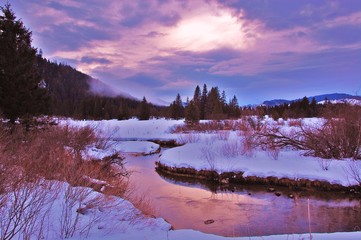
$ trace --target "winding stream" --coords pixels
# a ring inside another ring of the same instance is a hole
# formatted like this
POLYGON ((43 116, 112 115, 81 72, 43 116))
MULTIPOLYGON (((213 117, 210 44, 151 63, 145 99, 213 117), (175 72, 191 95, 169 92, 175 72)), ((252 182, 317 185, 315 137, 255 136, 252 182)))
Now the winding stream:
POLYGON ((310 224, 312 232, 336 232, 360 230, 361 226, 361 199, 350 199, 342 194, 320 193, 308 196, 303 192, 294 193, 287 189, 277 189, 282 195, 277 197, 273 192, 268 192, 266 186, 248 186, 233 192, 226 190, 216 192, 199 183, 183 179, 174 179, 170 177, 160 176, 155 170, 155 163, 160 155, 156 154, 149 156, 140 156, 126 155, 127 168, 134 171, 131 177, 131 183, 135 186, 139 195, 144 194, 150 201, 156 216, 164 218, 176 229, 192 229, 208 233, 226 236, 255 236, 279 234, 305 233, 309 232, 308 209, 308 198, 310 203, 310 224), (205 224, 205 220, 215 220, 210 224, 205 224), (294 198, 289 198, 287 194, 293 194, 294 198))

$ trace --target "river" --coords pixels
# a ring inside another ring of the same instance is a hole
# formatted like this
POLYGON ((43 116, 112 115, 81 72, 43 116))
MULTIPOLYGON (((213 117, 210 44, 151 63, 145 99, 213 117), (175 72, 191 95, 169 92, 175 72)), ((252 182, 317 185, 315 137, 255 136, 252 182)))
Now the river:
POLYGON ((215 186, 206 186, 202 183, 190 181, 186 179, 176 179, 158 174, 155 170, 155 161, 159 159, 159 154, 147 156, 126 155, 126 166, 133 171, 129 181, 138 195, 143 195, 150 204, 155 216, 164 218, 176 229, 191 229, 223 236, 256 236, 280 234, 292 234, 312 232, 336 232, 360 230, 361 226, 361 199, 352 199, 341 193, 322 193, 293 192, 285 188, 276 188, 281 195, 277 197, 274 192, 269 192, 267 186, 248 186, 234 190, 220 190, 215 186), (292 193, 292 199, 288 195, 292 193))

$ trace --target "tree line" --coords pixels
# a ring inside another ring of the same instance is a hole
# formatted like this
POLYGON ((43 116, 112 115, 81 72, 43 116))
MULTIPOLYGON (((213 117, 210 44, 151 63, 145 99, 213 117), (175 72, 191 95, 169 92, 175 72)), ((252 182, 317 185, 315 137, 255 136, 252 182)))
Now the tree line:
POLYGON ((200 120, 207 119, 217 120, 224 119, 236 118, 240 117, 241 112, 238 103, 237 97, 235 96, 227 102, 225 90, 220 93, 219 87, 212 87, 209 92, 205 83, 201 92, 199 85, 196 86, 193 97, 190 101, 188 98, 184 107, 183 103, 179 94, 177 94, 176 98, 169 107, 171 113, 171 117, 175 119, 185 118, 185 121, 189 123, 195 123, 200 120))

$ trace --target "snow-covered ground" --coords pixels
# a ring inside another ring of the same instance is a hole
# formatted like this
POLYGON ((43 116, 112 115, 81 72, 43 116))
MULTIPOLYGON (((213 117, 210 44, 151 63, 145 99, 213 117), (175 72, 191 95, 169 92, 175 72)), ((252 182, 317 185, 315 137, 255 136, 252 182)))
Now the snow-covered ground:
POLYGON ((267 151, 256 151, 250 155, 248 154, 232 154, 239 147, 236 142, 220 141, 211 141, 207 143, 200 142, 198 143, 191 143, 164 151, 159 160, 162 164, 173 167, 182 167, 193 168, 197 170, 214 170, 219 173, 226 172, 244 172, 244 176, 252 176, 265 177, 272 176, 280 178, 320 180, 324 180, 334 184, 340 184, 345 186, 356 185, 358 184, 355 179, 350 176, 348 172, 353 164, 359 165, 358 169, 361 169, 361 163, 350 160, 327 160, 319 158, 302 156, 301 152, 297 151, 280 151, 278 158, 274 159, 267 151), (324 170, 326 165, 329 170, 324 170))
POLYGON ((85 126, 89 126, 93 128, 105 138, 109 138, 121 140, 143 140, 158 139, 162 139, 166 140, 175 138, 175 135, 171 133, 172 129, 177 125, 183 125, 185 120, 175 120, 157 119, 153 119, 145 121, 140 121, 136 119, 132 119, 120 121, 116 120, 108 120, 94 121, 88 120, 80 121, 76 121, 69 119, 67 120, 61 120, 60 123, 64 125, 68 124, 68 125, 81 127, 85 126))
POLYGON ((83 153, 83 158, 88 159, 102 159, 105 157, 115 153, 123 153, 142 154, 146 155, 155 153, 159 150, 160 146, 157 144, 152 142, 146 141, 113 141, 109 140, 106 145, 104 149, 94 146, 88 146, 86 150, 83 153))

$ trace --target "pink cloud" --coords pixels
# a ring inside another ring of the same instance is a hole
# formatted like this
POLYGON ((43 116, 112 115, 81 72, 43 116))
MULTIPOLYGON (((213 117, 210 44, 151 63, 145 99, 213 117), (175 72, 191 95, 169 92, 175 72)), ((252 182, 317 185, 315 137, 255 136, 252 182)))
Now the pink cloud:
MULTIPOLYGON (((162 82, 164 88, 173 87, 180 88, 185 84, 191 84, 194 80, 184 81, 174 77, 174 71, 168 66, 192 66, 196 69, 219 75, 253 75, 285 69, 293 69, 303 67, 302 60, 304 55, 327 50, 336 46, 328 46, 319 42, 313 37, 316 30, 322 28, 339 26, 347 24, 361 24, 361 11, 347 16, 340 17, 307 27, 295 27, 288 29, 277 30, 267 28, 266 24, 259 19, 248 19, 245 10, 240 9, 236 10, 219 4, 215 0, 205 1, 169 1, 165 2, 154 0, 146 1, 147 8, 140 8, 139 4, 146 3, 141 1, 123 1, 113 0, 102 2, 102 7, 91 9, 86 8, 86 4, 70 0, 61 3, 67 6, 77 7, 82 11, 88 11, 87 15, 94 15, 100 22, 74 18, 65 12, 46 6, 32 8, 35 16, 44 20, 44 28, 39 30, 51 29, 51 25, 70 24, 92 28, 101 29, 106 33, 108 38, 93 40, 84 43, 77 50, 55 51, 50 57, 76 60, 79 69, 91 75, 107 71, 118 74, 120 79, 125 79, 141 73, 154 76, 162 82), (205 57, 201 54, 225 48, 237 52, 238 56, 221 60, 205 57), (108 60, 103 62, 82 62, 83 57, 92 58, 100 58, 108 60), (178 16, 174 20, 164 23, 160 19, 169 16, 178 16), (134 20, 130 24, 137 24, 135 28, 124 23, 130 19, 134 20), (142 17, 143 21, 136 22, 142 17)), ((336 8, 332 4, 323 9, 305 8, 301 14, 309 16, 318 12, 332 11, 336 8)))
POLYGON ((323 25, 326 27, 332 28, 333 27, 337 27, 341 26, 350 25, 360 26, 361 24, 361 11, 359 11, 349 15, 337 17, 337 18, 330 20, 324 22, 323 25))

